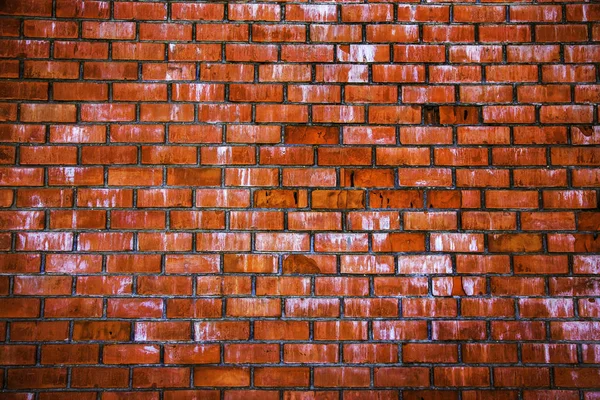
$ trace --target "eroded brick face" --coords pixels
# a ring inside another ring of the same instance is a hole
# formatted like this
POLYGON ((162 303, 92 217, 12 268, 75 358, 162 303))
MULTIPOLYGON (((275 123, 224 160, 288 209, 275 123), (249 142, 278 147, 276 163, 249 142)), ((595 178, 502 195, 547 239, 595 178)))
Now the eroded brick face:
POLYGON ((0 390, 2 399, 301 400, 591 400, 600 399, 600 217, 600 133, 599 120, 600 4, 593 1, 356 1, 285 1, 243 2, 182 1, 0 0, 0 390))

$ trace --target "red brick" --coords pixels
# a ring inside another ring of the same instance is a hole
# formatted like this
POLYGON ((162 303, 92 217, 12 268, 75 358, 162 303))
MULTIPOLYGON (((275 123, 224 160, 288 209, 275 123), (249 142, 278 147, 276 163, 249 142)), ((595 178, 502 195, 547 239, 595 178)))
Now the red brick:
POLYGON ((308 251, 310 248, 310 238, 308 234, 294 233, 257 233, 255 236, 255 246, 258 251, 308 251))
MULTIPOLYGON (((64 59, 71 59, 75 58, 84 59, 108 59, 108 43, 98 42, 92 41, 88 42, 72 41, 56 41, 54 49, 54 54, 55 58, 64 59)), ((75 70, 71 73, 75 74, 75 70)), ((118 44, 114 45, 118 47, 118 44)))
POLYGON ((120 399, 299 399, 516 400, 596 399, 599 301, 598 187, 600 180, 596 102, 600 102, 596 64, 600 59, 600 6, 593 4, 467 2, 343 3, 221 3, 79 0, 1 3, 0 82, 0 208, 0 295, 0 363, 6 367, 0 381, 9 398, 65 399, 69 397, 120 399))
POLYGON ((194 117, 194 107, 190 104, 185 104, 181 105, 177 104, 173 105, 169 104, 142 104, 140 107, 140 119, 143 121, 155 121, 159 122, 174 121, 192 121, 194 117))
POLYGON ((151 168, 139 168, 132 167, 128 168, 113 168, 109 169, 109 174, 108 179, 109 185, 123 186, 137 184, 154 185, 162 179, 162 172, 163 171, 151 168))
POLYGON ((48 100, 48 83, 26 82, 21 83, 17 82, 4 82, 0 84, 0 97, 4 99, 14 99, 37 100, 48 100))
POLYGON ((131 299, 124 298, 120 299, 111 299, 108 301, 107 314, 108 317, 126 318, 157 318, 163 315, 163 302, 159 299, 143 298, 131 299))
POLYGON ((340 25, 318 24, 312 24, 310 27, 310 36, 312 41, 317 42, 360 42, 362 38, 362 27, 359 25, 340 25))
POLYGON ((212 84, 175 84, 171 87, 173 91, 172 96, 173 100, 178 101, 220 101, 224 99, 224 88, 222 85, 212 84))
POLYGON ((5 15, 15 15, 38 16, 50 16, 52 12, 52 3, 49 1, 43 1, 39 2, 37 1, 27 0, 22 2, 14 4, 10 3, 3 4, 0 8, 0 14, 5 15))
POLYGON ((514 171, 513 176, 515 181, 515 185, 521 187, 530 187, 539 186, 543 187, 564 186, 566 181, 566 171, 559 169, 552 169, 548 170, 540 169, 529 169, 527 170, 520 170, 514 171))
POLYGON ((8 389, 14 389, 37 388, 43 389, 54 388, 65 388, 67 381, 67 368, 49 367, 47 368, 33 368, 11 369, 8 374, 7 385, 8 389))
POLYGON ((210 105, 205 105, 201 104, 198 109, 199 119, 204 122, 250 122, 251 118, 251 108, 249 104, 244 104, 240 105, 236 104, 210 105))
POLYGON ((577 83, 594 81, 595 69, 594 65, 552 65, 550 66, 542 66, 542 81, 545 82, 578 82, 577 83))
POLYGON ((363 367, 331 367, 327 368, 323 367, 316 367, 314 370, 314 378, 315 386, 320 387, 368 387, 370 383, 370 369, 363 367))
POLYGON ((82 38, 103 39, 134 39, 136 35, 135 30, 135 23, 127 22, 86 22, 88 21, 82 23, 82 38))
POLYGON ((549 106, 542 106, 540 112, 540 121, 543 123, 588 123, 592 122, 593 116, 593 109, 589 106, 549 106))
POLYGON ((32 104, 21 104, 21 120, 27 122, 75 122, 76 116, 76 109, 75 105, 32 104))
POLYGON ((455 46, 450 46, 449 61, 457 63, 478 63, 500 61, 502 60, 502 47, 495 45, 478 46, 478 45, 459 45, 455 46))
POLYGON ((148 23, 141 23, 139 26, 139 34, 140 40, 167 41, 190 41, 192 38, 192 25, 190 24, 148 23))
MULTIPOLYGON (((560 58, 559 46, 553 45, 509 45, 507 48, 507 59, 511 62, 557 62, 560 58)), ((546 66, 542 66, 543 75, 545 75, 546 66)), ((558 67, 564 67, 563 65, 558 67)))
POLYGON ((481 42, 512 42, 510 43, 519 42, 527 42, 531 41, 531 27, 527 25, 483 25, 479 27, 479 37, 481 42))
POLYGON ((193 125, 184 125, 171 125, 169 131, 169 141, 173 143, 221 143, 222 129, 216 126, 208 125, 197 126, 193 125))
POLYGON ((45 41, 31 40, 0 40, 0 44, 2 44, 2 49, 0 53, 1 58, 14 58, 18 57, 37 58, 47 58, 49 54, 49 42, 45 41))
POLYGON ((306 27, 302 25, 252 25, 252 32, 253 40, 259 42, 303 42, 306 37, 306 27))
POLYGON ((317 82, 367 82, 368 78, 368 70, 367 66, 352 64, 344 64, 332 65, 326 64, 328 65, 318 65, 316 69, 316 78, 317 82))
POLYGON ((126 104, 85 104, 81 106, 80 112, 82 121, 133 121, 135 118, 135 106, 126 104))
POLYGON ((356 4, 357 5, 352 4, 348 5, 344 5, 341 9, 342 22, 374 22, 391 21, 393 18, 393 7, 389 4, 370 4, 366 5, 356 4))
MULTIPOLYGON (((233 25, 214 23, 204 23, 196 25, 196 40, 201 41, 248 41, 249 33, 248 25, 244 24, 237 24, 233 25)), ((224 65, 221 67, 237 67, 234 65, 224 65)))
POLYGON ((241 81, 245 82, 253 80, 254 72, 254 66, 247 64, 202 64, 200 71, 200 76, 203 80, 212 81, 241 81))
POLYGON ((434 321, 432 324, 432 334, 434 340, 482 340, 488 335, 485 331, 485 324, 481 321, 434 321))
MULTIPOLYGON (((308 121, 308 107, 301 105, 272 105, 260 104, 256 106, 256 122, 263 123, 283 122, 286 123, 302 123, 308 121)), ((315 117, 315 122, 323 122, 317 117, 315 117)))
POLYGON ((220 46, 213 44, 189 44, 169 44, 168 51, 168 57, 169 61, 218 61, 221 59, 220 46))
POLYGON ((266 273, 270 272, 272 273, 276 272, 276 260, 274 257, 266 255, 243 255, 227 254, 223 256, 224 270, 226 272, 255 272, 266 273))
POLYGON ((586 25, 577 25, 574 24, 570 25, 539 25, 535 27, 536 40, 540 42, 559 42, 562 40, 567 40, 570 42, 585 42, 588 37, 588 31, 586 25))
POLYGON ((286 362, 311 364, 312 363, 333 362, 337 362, 338 358, 338 345, 332 344, 286 344, 284 347, 284 361, 286 362))
MULTIPOLYGON (((263 368, 255 368, 255 385, 261 387, 280 387, 278 386, 287 387, 292 386, 299 387, 297 386, 304 387, 308 386, 310 376, 310 372, 309 368, 299 367, 292 367, 274 368, 267 367, 263 368)), ((267 392, 263 391, 260 395, 264 396, 267 392)))
POLYGON ((166 19, 167 11, 167 5, 147 3, 122 2, 115 5, 114 10, 114 15, 116 19, 133 20, 139 19, 158 20, 166 19))
MULTIPOLYGON (((222 301, 217 299, 197 299, 193 300, 183 299, 171 299, 167 301, 167 318, 182 318, 186 317, 201 318, 217 318, 222 316, 222 301)), ((187 328, 180 326, 174 326, 174 335, 186 335, 185 331, 187 328)))
POLYGON ((546 387, 549 383, 549 368, 513 367, 499 367, 494 369, 494 380, 498 382, 498 386, 509 386, 516 387, 514 386, 537 387, 546 387))
POLYGON ((255 337, 259 340, 304 340, 308 339, 309 332, 308 327, 308 322, 304 321, 256 321, 255 326, 255 337))
POLYGON ((446 58, 444 51, 444 47, 439 45, 394 45, 393 49, 394 51, 394 57, 393 61, 398 62, 412 62, 410 63, 428 62, 435 63, 444 62, 446 58))
POLYGON ((118 79, 127 80, 135 80, 138 76, 137 64, 128 62, 84 62, 84 79, 114 80, 118 79))
POLYGON ((215 363, 220 361, 220 357, 219 346, 212 344, 200 345, 178 344, 165 345, 165 363, 170 364, 194 364, 215 363))
POLYGON ((172 63, 160 64, 144 63, 142 66, 142 78, 150 80, 191 80, 195 77, 196 69, 196 65, 189 63, 172 63))
POLYGON ((376 387, 387 387, 398 384, 404 387, 424 387, 429 385, 429 370, 424 367, 380 367, 375 369, 374 374, 374 382, 376 387))
POLYGON ((44 321, 40 322, 13 322, 11 328, 11 336, 14 341, 38 341, 42 342, 51 341, 66 341, 69 336, 69 324, 65 321, 44 321))
MULTIPOLYGON (((274 186, 278 180, 279 174, 279 170, 272 168, 227 168, 225 171, 225 184, 228 186, 274 186)), ((240 206, 247 203, 244 199, 244 202, 240 199, 231 204, 239 202, 240 206)), ((237 192, 235 192, 237 197, 237 192)))
POLYGON ((341 62, 367 63, 378 62, 386 62, 390 61, 390 53, 388 45, 367 45, 351 44, 349 45, 340 45, 337 49, 337 60, 341 62))
POLYGON ((159 359, 159 347, 152 345, 143 345, 139 344, 121 345, 114 344, 110 345, 104 346, 103 353, 103 359, 106 364, 133 364, 137 362, 141 362, 145 364, 149 364, 158 363, 159 359))
POLYGON ((230 387, 247 386, 250 381, 250 372, 248 368, 242 367, 196 367, 194 370, 194 386, 225 386, 230 387))
MULTIPOLYGON (((165 322, 136 322, 134 330, 134 339, 137 341, 173 341, 177 340, 181 341, 190 339, 190 322, 173 322, 167 321, 165 322)), ((176 290, 172 293, 178 293, 176 290)))
POLYGON ((176 20, 221 20, 224 15, 224 5, 222 4, 187 3, 171 3, 172 18, 176 20))
POLYGON ((92 1, 84 3, 79 0, 57 0, 57 6, 56 13, 58 17, 64 17, 71 18, 75 17, 95 19, 109 19, 110 7, 107 1, 92 1))
POLYGON ((39 272, 41 260, 41 257, 37 254, 4 254, 0 259, 0 270, 3 272, 39 272))
POLYGON ((285 6, 286 20, 291 21, 321 22, 332 22, 337 20, 337 7, 334 5, 318 5, 292 4, 285 6))
POLYGON ((475 27, 466 25, 424 25, 423 34, 423 41, 428 42, 474 42, 475 34, 475 27))
POLYGON ((71 378, 71 386, 79 388, 91 388, 95 387, 114 388, 123 388, 128 386, 129 370, 126 368, 110 368, 88 367, 81 367, 77 368, 73 368, 71 378))
POLYGON ((515 304, 514 300, 501 298, 495 299, 465 299, 461 303, 461 315, 473 317, 513 317, 515 314, 514 310, 515 308, 515 304))
POLYGON ((567 137, 566 129, 563 127, 543 126, 545 127, 514 127, 514 140, 516 144, 549 144, 566 143, 567 137))
MULTIPOLYGON (((226 61, 262 62, 277 61, 277 47, 273 45, 255 44, 226 44, 226 61)), ((213 49, 215 52, 213 53, 216 58, 212 59, 207 59, 204 61, 212 61, 219 60, 220 56, 216 52, 216 49, 213 49)))
MULTIPOLYGON (((17 78, 19 75, 19 61, 17 60, 8 60, 3 62, 3 63, 0 67, 0 77, 5 78, 17 78)), ((18 24, 15 23, 14 26, 16 27, 18 24)))
MULTIPOLYGON (((507 85, 491 85, 487 86, 460 86, 460 99, 467 103, 508 103, 512 101, 513 96, 513 92, 511 87, 507 85)), ((471 127, 475 130, 478 129, 482 130, 486 129, 493 129, 491 126, 490 128, 484 127, 471 127)), ((494 127, 497 129, 502 129, 502 127, 494 127)), ((459 132, 463 127, 459 128, 459 132)))

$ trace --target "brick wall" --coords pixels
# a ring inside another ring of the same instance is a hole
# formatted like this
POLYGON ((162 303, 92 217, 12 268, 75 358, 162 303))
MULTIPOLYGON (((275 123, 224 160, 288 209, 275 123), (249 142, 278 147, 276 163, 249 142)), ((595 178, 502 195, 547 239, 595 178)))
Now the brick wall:
POLYGON ((600 211, 600 133, 599 120, 600 3, 528 1, 298 2, 239 3, 162 1, 0 0, 0 354, 2 399, 60 400, 180 399, 507 400, 600 400, 600 211))

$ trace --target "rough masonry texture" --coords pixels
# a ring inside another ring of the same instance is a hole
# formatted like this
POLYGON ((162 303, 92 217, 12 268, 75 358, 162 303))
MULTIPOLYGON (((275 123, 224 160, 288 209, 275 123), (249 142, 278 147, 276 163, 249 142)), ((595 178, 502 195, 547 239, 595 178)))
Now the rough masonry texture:
POLYGON ((599 121, 600 3, 535 1, 424 1, 402 2, 299 1, 247 2, 32 0, 0 0, 0 392, 0 399, 303 400, 596 400, 600 399, 600 211, 600 130, 599 121))

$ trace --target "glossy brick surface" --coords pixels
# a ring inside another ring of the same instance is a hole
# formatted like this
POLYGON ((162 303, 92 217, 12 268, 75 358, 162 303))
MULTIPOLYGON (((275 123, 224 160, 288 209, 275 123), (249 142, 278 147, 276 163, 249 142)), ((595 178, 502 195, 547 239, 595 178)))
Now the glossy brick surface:
POLYGON ((0 0, 0 399, 61 400, 181 399, 388 400, 600 400, 600 125, 600 4, 593 1, 411 0, 214 2, 210 1, 0 0))

